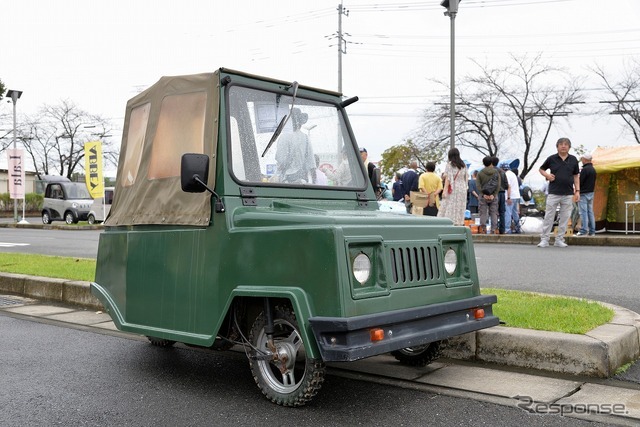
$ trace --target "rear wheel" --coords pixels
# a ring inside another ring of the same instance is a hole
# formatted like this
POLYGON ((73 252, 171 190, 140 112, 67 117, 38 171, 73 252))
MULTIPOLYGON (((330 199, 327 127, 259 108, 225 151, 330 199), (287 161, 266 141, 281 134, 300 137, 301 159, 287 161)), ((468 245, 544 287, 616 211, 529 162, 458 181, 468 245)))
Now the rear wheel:
POLYGON ((438 358, 441 353, 441 341, 436 341, 425 345, 405 348, 390 353, 402 364, 409 366, 425 366, 438 358))
POLYGON ((147 337, 147 338, 153 346, 161 347, 166 348, 171 347, 177 342, 175 341, 169 340, 148 336, 147 337))
POLYGON ((45 211, 45 212, 42 213, 42 220, 43 224, 47 224, 45 225, 51 224, 52 221, 49 213, 45 211))
POLYGON ((95 224, 95 216, 92 214, 90 214, 87 219, 88 224, 91 225, 95 224))
POLYGON ((273 319, 274 327, 273 342, 275 349, 270 349, 267 335, 265 331, 266 319, 263 312, 256 319, 250 333, 249 340, 255 348, 250 359, 250 366, 255 382, 267 398, 277 404, 285 406, 302 406, 312 399, 320 389, 324 380, 325 370, 323 361, 307 357, 299 326, 295 316, 289 308, 277 306, 273 311, 273 319))

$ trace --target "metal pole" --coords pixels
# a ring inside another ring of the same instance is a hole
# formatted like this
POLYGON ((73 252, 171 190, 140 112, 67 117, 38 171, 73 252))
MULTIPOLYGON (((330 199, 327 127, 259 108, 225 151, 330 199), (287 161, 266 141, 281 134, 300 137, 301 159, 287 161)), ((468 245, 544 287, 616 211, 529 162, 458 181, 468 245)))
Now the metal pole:
MULTIPOLYGON (((16 144, 16 128, 17 130, 16 113, 17 95, 14 91, 12 94, 13 110, 13 148, 15 151, 17 147, 16 144)), ((14 199, 14 222, 18 222, 17 205, 17 199, 14 199)))
POLYGON ((451 47, 450 60, 451 61, 450 68, 451 75, 450 78, 451 81, 450 84, 450 147, 451 149, 455 147, 455 22, 456 12, 449 12, 451 27, 451 38, 450 43, 451 47))
POLYGON ((338 92, 342 94, 342 45, 343 41, 342 34, 342 23, 343 7, 342 2, 338 6, 339 21, 338 22, 338 92))

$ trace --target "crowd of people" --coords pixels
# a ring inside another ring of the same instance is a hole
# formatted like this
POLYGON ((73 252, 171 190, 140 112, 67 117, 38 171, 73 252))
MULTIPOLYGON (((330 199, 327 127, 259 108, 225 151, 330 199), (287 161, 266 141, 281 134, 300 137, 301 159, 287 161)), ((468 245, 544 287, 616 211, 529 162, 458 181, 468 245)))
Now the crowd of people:
MULTIPOLYGON (((453 148, 448 151, 444 173, 437 175, 435 162, 426 162, 424 173, 419 172, 417 160, 412 160, 404 173, 396 173, 387 197, 395 201, 404 201, 407 212, 416 215, 444 217, 451 219, 455 225, 464 225, 465 218, 475 215, 479 216, 479 233, 508 234, 521 234, 520 209, 522 182, 517 168, 512 168, 509 162, 501 162, 497 156, 487 156, 482 160, 483 168, 469 172, 467 166, 460 156, 459 149, 453 148)), ((554 246, 567 247, 564 237, 572 211, 579 212, 581 227, 576 236, 591 236, 595 234, 595 220, 593 210, 593 200, 596 176, 591 156, 587 154, 581 155, 582 170, 577 158, 569 153, 572 144, 568 138, 560 138, 556 145, 557 153, 548 157, 538 171, 546 179, 548 186, 544 219, 539 247, 547 247, 553 226, 557 220, 558 228, 554 246)), ((363 159, 367 165, 365 149, 363 159)))

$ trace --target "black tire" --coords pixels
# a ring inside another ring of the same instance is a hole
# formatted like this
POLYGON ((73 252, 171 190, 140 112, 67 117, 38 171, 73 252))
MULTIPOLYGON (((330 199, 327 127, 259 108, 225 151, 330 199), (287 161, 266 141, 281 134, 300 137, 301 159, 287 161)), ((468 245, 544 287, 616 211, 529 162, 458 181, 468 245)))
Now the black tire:
POLYGON ((72 224, 76 224, 78 221, 77 217, 75 215, 72 211, 67 211, 66 213, 65 211, 64 219, 66 223, 66 224, 70 225, 72 224))
POLYGON ((42 223, 48 225, 52 223, 52 221, 49 212, 45 211, 43 211, 42 214, 42 223))
MULTIPOLYGON (((307 357, 297 321, 295 316, 289 308, 277 306, 273 311, 274 331, 274 344, 279 355, 285 357, 278 360, 263 360, 263 354, 254 350, 250 359, 250 366, 255 382, 267 399, 277 404, 285 406, 303 406, 317 394, 324 381, 325 371, 324 363, 320 360, 307 357), (281 368, 286 371, 283 375, 281 368)), ((262 312, 255 320, 250 333, 249 339, 253 346, 266 354, 270 352, 267 346, 267 337, 265 331, 265 317, 262 312)))
POLYGON ((147 335, 147 339, 150 341, 151 345, 164 348, 168 348, 173 346, 176 342, 176 341, 169 340, 148 336, 147 335))
POLYGON ((441 341, 436 341, 422 346, 410 347, 391 352, 391 353, 401 364, 409 366, 418 366, 423 367, 440 357, 441 351, 441 341))
POLYGON ((95 224, 96 223, 95 216, 92 214, 90 214, 87 219, 88 224, 91 225, 95 224))

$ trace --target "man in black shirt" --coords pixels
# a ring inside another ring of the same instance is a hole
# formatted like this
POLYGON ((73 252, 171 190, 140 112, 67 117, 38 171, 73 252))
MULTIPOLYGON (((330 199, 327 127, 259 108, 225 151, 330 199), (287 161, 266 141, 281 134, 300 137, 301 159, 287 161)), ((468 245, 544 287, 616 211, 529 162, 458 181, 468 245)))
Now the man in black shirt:
POLYGON ((553 246, 560 247, 567 247, 564 237, 573 206, 573 202, 578 202, 580 198, 579 166, 577 158, 569 153, 571 142, 568 138, 561 138, 556 142, 557 153, 548 157, 541 166, 539 171, 549 182, 541 240, 537 247, 548 247, 551 230, 553 226, 556 210, 560 206, 557 235, 553 246))
MULTIPOLYGON (((506 203, 506 199, 505 195, 508 188, 508 181, 504 170, 499 167, 499 159, 496 155, 491 158, 491 163, 500 175, 500 180, 501 184, 498 195, 498 216, 499 220, 498 225, 498 230, 499 234, 505 234, 505 221, 506 203)), ((494 227, 492 223, 492 230, 494 227)))
POLYGON ((580 158, 583 165, 580 175, 580 195, 579 206, 581 222, 581 229, 575 236, 583 236, 587 235, 591 236, 595 235, 595 218, 593 208, 594 195, 596 176, 596 172, 592 163, 592 156, 589 154, 585 154, 580 158))
POLYGON ((412 209, 412 204, 410 198, 410 191, 419 191, 419 175, 417 172, 417 167, 418 165, 416 160, 411 160, 408 171, 407 169, 402 176, 402 183, 405 193, 404 197, 407 213, 411 213, 412 209))

